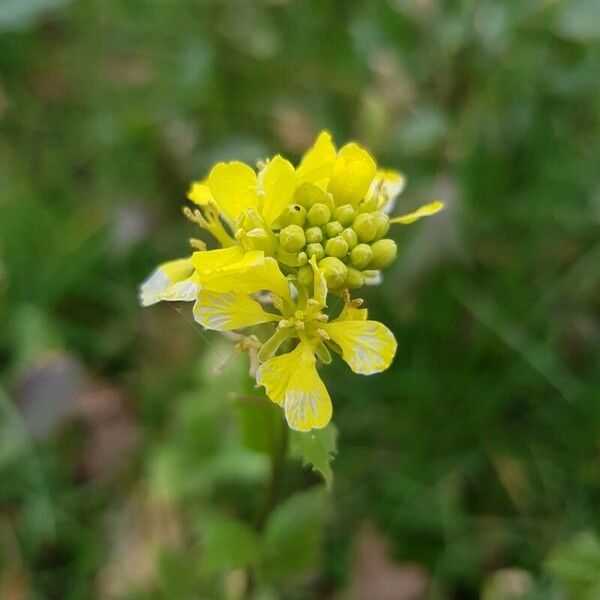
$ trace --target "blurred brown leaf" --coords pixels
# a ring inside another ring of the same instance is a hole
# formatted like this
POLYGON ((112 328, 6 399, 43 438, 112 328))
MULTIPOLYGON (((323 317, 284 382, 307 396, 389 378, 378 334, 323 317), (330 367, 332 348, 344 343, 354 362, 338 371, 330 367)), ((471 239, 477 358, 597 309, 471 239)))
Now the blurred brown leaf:
POLYGON ((429 585, 430 577, 426 570, 419 565, 410 563, 398 564, 392 560, 388 541, 369 523, 363 525, 357 537, 351 571, 351 581, 348 596, 349 600, 417 600, 425 597, 429 585))

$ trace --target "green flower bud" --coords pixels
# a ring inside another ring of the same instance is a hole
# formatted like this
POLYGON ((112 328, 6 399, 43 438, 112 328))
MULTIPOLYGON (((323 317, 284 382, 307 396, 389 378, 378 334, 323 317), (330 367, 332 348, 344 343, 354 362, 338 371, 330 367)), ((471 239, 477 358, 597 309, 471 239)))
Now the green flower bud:
POLYGON ((360 212, 371 212, 377 210, 378 203, 379 201, 377 196, 373 195, 368 199, 369 200, 365 199, 360 202, 359 207, 360 212))
POLYGON ((364 277, 362 273, 358 270, 350 266, 347 270, 347 274, 346 279, 344 283, 344 287, 351 289, 356 289, 361 287, 364 283, 364 277))
POLYGON ((318 263, 318 267, 324 271, 325 278, 330 289, 340 287, 345 281, 347 274, 347 267, 338 258, 329 256, 323 259, 318 263))
POLYGON ((306 249, 307 256, 311 259, 314 255, 317 261, 321 260, 325 255, 325 251, 323 247, 320 243, 309 243, 306 249))
POLYGON ((305 239, 304 230, 298 225, 291 224, 280 231, 279 240, 281 246, 284 251, 292 253, 297 252, 305 245, 305 239))
POLYGON ((305 286, 310 286, 313 282, 313 269, 311 265, 305 264, 299 268, 297 277, 299 283, 305 286))
POLYGON ((374 239, 378 240, 384 237, 387 233, 390 227, 389 218, 386 214, 378 211, 371 213, 376 223, 376 233, 374 239))
POLYGON ((342 232, 343 228, 341 224, 337 221, 331 221, 325 225, 324 230, 326 237, 331 238, 338 236, 342 232))
POLYGON ((373 258, 373 252, 370 246, 366 244, 359 244, 354 248, 353 248, 350 254, 350 261, 353 266, 358 269, 362 269, 366 267, 370 262, 373 258))
POLYGON ((347 228, 342 231, 342 236, 346 241, 350 250, 356 246, 358 242, 357 236, 355 232, 352 228, 347 228))
POLYGON ((307 243, 318 243, 322 241, 323 237, 321 228, 317 227, 311 227, 305 230, 305 235, 307 243))
POLYGON ((333 196, 330 192, 326 192, 322 201, 322 202, 327 205, 330 209, 332 213, 335 209, 336 206, 334 197, 333 196))
POLYGON ((322 226, 329 222, 331 216, 331 212, 330 208, 326 205, 322 203, 315 203, 310 209, 308 213, 308 219, 309 223, 313 226, 322 226))
POLYGON ((325 194, 320 188, 313 184, 306 182, 299 186, 294 195, 294 201, 299 204, 303 205, 306 209, 310 209, 315 203, 323 201, 325 194))
POLYGON ((368 242, 374 239, 377 229, 377 224, 371 213, 362 213, 357 215, 353 223, 352 227, 356 233, 360 242, 368 242))
POLYGON ((393 263, 397 256, 397 247, 395 242, 391 239, 383 239, 375 242, 370 246, 373 254, 373 258, 368 264, 368 269, 379 269, 384 268, 393 263))
POLYGON ((354 207, 350 204, 346 204, 336 208, 334 212, 334 216, 336 220, 340 222, 344 227, 349 226, 353 221, 356 215, 356 211, 354 207))
POLYGON ((293 224, 303 226, 306 220, 307 212, 305 208, 299 204, 289 204, 284 210, 281 216, 280 220, 283 226, 293 224))
POLYGON ((342 258, 347 255, 348 249, 348 244, 344 238, 339 236, 327 240, 325 247, 325 253, 329 256, 333 256, 338 258, 342 258))

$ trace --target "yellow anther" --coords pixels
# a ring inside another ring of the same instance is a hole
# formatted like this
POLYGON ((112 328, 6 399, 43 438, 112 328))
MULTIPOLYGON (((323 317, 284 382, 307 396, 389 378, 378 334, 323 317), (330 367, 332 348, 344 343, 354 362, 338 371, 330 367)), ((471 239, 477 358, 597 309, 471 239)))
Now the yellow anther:
POLYGON ((208 224, 199 209, 192 210, 187 205, 182 208, 183 215, 189 220, 197 224, 201 227, 206 228, 208 224))
POLYGON ((281 312, 284 310, 284 304, 283 300, 279 297, 273 294, 271 294, 270 299, 271 302, 276 309, 281 312))
POLYGON ((199 239, 195 238, 190 238, 189 241, 190 246, 196 250, 201 251, 206 251, 207 247, 205 242, 199 239))
POLYGON ((319 328, 316 330, 316 334, 323 339, 328 340, 330 339, 330 337, 328 333, 323 329, 319 328))
POLYGON ((278 327, 281 328, 286 328, 291 327, 294 325, 294 321, 293 320, 283 319, 278 322, 278 327))

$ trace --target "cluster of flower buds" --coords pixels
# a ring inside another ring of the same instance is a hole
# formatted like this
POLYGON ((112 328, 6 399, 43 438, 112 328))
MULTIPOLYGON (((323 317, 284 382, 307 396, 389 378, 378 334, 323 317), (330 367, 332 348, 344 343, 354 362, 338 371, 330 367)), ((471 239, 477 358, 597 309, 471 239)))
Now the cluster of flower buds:
POLYGON ((338 295, 345 289, 357 289, 376 275, 378 270, 388 266, 396 259, 397 248, 393 239, 385 238, 390 225, 389 217, 378 207, 378 199, 375 195, 361 201, 356 207, 349 203, 339 205, 333 195, 309 183, 304 183, 297 191, 294 197, 295 203, 287 206, 277 224, 280 228, 278 235, 279 248, 278 259, 291 265, 299 265, 298 281, 307 287, 312 284, 313 270, 307 263, 313 256, 324 273, 330 292, 338 295))

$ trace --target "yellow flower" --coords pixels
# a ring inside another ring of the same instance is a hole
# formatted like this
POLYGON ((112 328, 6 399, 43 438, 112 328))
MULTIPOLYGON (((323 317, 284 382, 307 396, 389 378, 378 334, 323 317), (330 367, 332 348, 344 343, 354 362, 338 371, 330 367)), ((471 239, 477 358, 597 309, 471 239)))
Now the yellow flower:
POLYGON ((265 310, 261 304, 246 294, 238 292, 217 293, 202 289, 194 308, 194 317, 203 327, 220 331, 240 329, 270 322, 278 322, 277 330, 264 344, 258 356, 262 363, 256 373, 257 384, 264 386, 269 399, 283 407, 288 425, 293 429, 301 431, 325 427, 332 417, 332 406, 330 396, 317 371, 317 358, 326 363, 331 361, 330 349, 339 353, 355 373, 368 375, 388 369, 396 350, 396 342, 390 330, 377 321, 367 320, 367 310, 353 307, 349 300, 338 317, 330 322, 324 312, 326 297, 325 275, 313 259, 310 264, 314 271, 312 298, 299 297, 297 303, 288 304, 275 297, 272 302, 280 315, 265 310), (293 350, 279 355, 275 355, 283 344, 294 344, 293 350))
POLYGON ((383 371, 390 365, 397 347, 393 334, 381 323, 367 319, 367 310, 358 307, 362 301, 351 300, 349 291, 382 280, 380 271, 396 260, 397 246, 387 235, 391 224, 409 224, 440 211, 442 202, 429 203, 410 213, 394 217, 388 216, 405 184, 405 177, 397 171, 379 169, 368 151, 352 141, 337 151, 328 132, 321 132, 296 168, 279 154, 254 169, 238 161, 216 164, 203 181, 193 183, 187 195, 195 208, 184 207, 184 215, 211 234, 221 247, 209 251, 199 240, 190 240, 196 250, 191 256, 161 264, 140 287, 140 302, 145 306, 162 301, 194 301, 193 318, 205 328, 223 332, 276 324, 275 332, 260 344, 256 382, 264 387, 270 399, 283 407, 289 427, 303 431, 323 427, 331 420, 332 406, 328 392, 317 371, 317 362, 331 363, 331 352, 339 354, 355 373, 367 375, 383 371), (344 309, 332 320, 326 309, 330 294, 344 297, 344 309))

